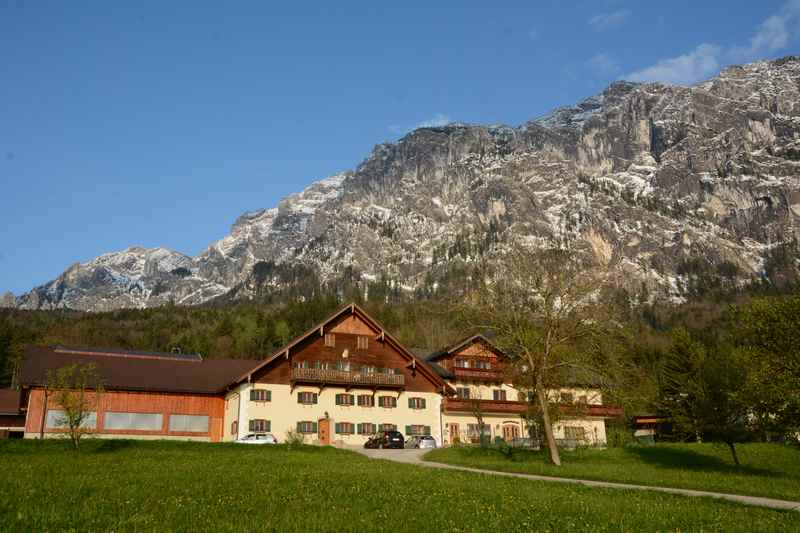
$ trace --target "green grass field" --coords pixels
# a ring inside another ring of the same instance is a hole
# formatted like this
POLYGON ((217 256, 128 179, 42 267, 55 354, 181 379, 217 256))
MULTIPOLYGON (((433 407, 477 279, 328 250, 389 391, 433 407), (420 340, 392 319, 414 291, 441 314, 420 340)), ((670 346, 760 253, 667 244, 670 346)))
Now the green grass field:
POLYGON ((397 530, 406 531, 684 531, 800 531, 800 513, 775 511, 710 500, 632 491, 596 489, 432 469, 367 459, 353 452, 317 447, 299 448, 166 442, 103 441, 93 440, 80 453, 70 452, 62 441, 0 441, 0 529, 7 531, 64 531, 199 530, 232 531, 254 530, 311 531, 397 530))
POLYGON ((800 448, 775 444, 754 443, 739 445, 737 449, 742 465, 738 468, 733 464, 727 447, 714 444, 669 444, 611 449, 585 449, 562 453, 562 467, 549 465, 544 451, 515 451, 510 459, 495 449, 465 448, 451 448, 435 450, 425 456, 426 460, 478 468, 534 474, 684 488, 768 497, 800 501, 800 448))

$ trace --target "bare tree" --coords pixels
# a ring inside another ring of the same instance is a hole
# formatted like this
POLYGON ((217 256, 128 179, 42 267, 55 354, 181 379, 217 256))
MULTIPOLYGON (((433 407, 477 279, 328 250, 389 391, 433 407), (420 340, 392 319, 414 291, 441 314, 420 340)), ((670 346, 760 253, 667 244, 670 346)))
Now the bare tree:
POLYGON ((530 391, 544 432, 551 463, 559 466, 561 462, 553 431, 554 407, 559 399, 553 393, 575 381, 576 376, 591 375, 593 380, 607 376, 610 367, 600 348, 600 337, 609 321, 609 311, 599 301, 600 288, 606 282, 604 271, 574 252, 558 249, 532 251, 520 246, 509 253, 504 264, 477 299, 470 304, 468 312, 472 313, 472 324, 493 330, 497 336, 494 340, 509 358, 517 389, 530 391))
POLYGON ((479 443, 481 447, 485 447, 488 444, 484 438, 486 425, 484 419, 483 405, 480 396, 477 396, 480 392, 476 392, 474 399, 471 394, 470 397, 467 401, 469 404, 471 413, 475 418, 477 422, 479 443))
POLYGON ((94 364, 72 364, 48 372, 45 389, 46 399, 52 399, 53 403, 57 405, 62 413, 54 421, 55 425, 66 429, 74 449, 79 449, 80 439, 87 433, 92 431, 88 424, 92 414, 96 411, 104 389, 94 364))

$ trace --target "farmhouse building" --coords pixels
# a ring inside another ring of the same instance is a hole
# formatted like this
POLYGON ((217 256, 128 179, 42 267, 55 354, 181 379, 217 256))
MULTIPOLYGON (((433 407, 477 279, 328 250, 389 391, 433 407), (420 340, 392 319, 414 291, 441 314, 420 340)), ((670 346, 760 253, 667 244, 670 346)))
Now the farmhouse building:
MULTIPOLYGON (((532 434, 525 417, 530 407, 526 392, 514 387, 514 379, 505 354, 482 335, 473 335, 445 349, 427 355, 426 359, 457 393, 443 399, 443 421, 444 443, 480 442, 481 428, 477 418, 482 418, 484 439, 499 437, 509 442, 532 434)), ((605 419, 621 416, 623 411, 617 407, 603 405, 601 390, 589 384, 574 380, 568 388, 549 391, 551 402, 558 404, 561 417, 554 425, 555 437, 560 444, 570 447, 581 445, 606 445, 605 419)))
MULTIPOLYGON (((282 440, 292 431, 309 443, 360 445, 378 431, 395 429, 407 436, 432 435, 438 443, 470 442, 478 439, 476 409, 484 420, 486 436, 511 440, 530 435, 524 416, 529 409, 523 393, 515 389, 507 371, 505 356, 483 336, 475 336, 425 357, 411 352, 357 305, 350 303, 269 356, 260 360, 205 359, 201 355, 37 346, 28 348, 18 376, 21 390, 0 398, 0 408, 7 404, 9 413, 0 413, 0 421, 11 418, 27 439, 63 434, 62 411, 46 388, 48 372, 70 365, 93 363, 105 389, 85 425, 98 437, 234 441, 254 432, 270 432, 282 440)), ((605 442, 604 418, 621 414, 619 409, 603 406, 599 390, 579 387, 552 392, 565 402, 561 407, 566 416, 557 425, 557 436, 567 442, 601 444, 605 442)))

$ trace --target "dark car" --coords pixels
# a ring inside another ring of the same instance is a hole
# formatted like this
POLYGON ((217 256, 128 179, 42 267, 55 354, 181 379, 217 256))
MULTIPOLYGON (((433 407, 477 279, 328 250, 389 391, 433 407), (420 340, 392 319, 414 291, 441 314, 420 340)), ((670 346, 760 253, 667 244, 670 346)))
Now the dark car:
POLYGON ((385 431, 376 434, 369 438, 367 442, 364 445, 365 448, 375 448, 379 449, 390 448, 396 448, 403 449, 405 444, 403 436, 399 431, 385 431))

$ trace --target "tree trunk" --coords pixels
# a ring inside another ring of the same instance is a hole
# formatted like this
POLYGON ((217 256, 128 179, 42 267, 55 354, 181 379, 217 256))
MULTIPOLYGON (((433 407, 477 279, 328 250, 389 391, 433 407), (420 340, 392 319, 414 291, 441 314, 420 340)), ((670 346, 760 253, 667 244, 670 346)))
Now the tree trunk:
POLYGON ((735 443, 731 442, 727 442, 728 445, 730 449, 734 463, 738 466, 740 466, 740 464, 735 447, 735 443))
POLYGON ((542 421, 545 434, 551 462, 553 465, 560 466, 561 464, 560 455, 556 443, 551 422, 549 415, 547 397, 543 387, 539 386, 536 392, 540 408, 542 411, 542 421))

